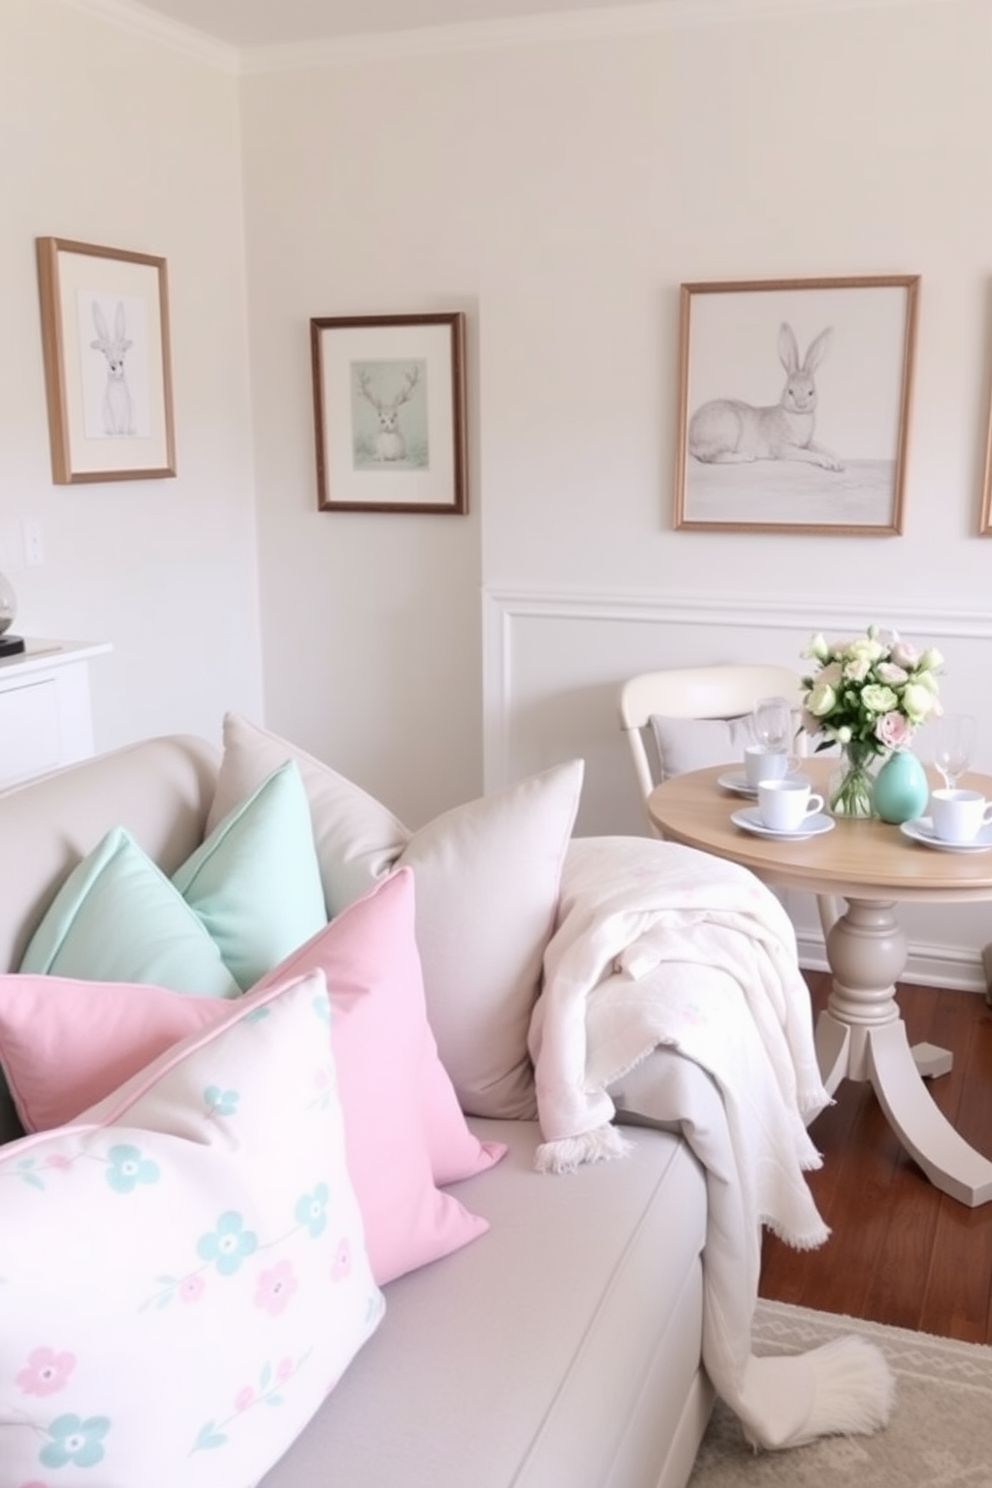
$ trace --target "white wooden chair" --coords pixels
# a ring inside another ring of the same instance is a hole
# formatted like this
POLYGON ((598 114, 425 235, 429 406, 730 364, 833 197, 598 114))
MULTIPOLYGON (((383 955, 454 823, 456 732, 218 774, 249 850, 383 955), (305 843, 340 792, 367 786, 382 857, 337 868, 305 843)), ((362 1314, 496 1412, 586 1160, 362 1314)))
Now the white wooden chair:
MULTIPOLYGON (((655 715, 670 719, 697 720, 729 720, 749 714, 760 696, 785 696, 795 705, 797 729, 793 752, 803 757, 807 752, 806 736, 799 727, 802 688, 799 674, 785 667, 758 664, 728 664, 663 670, 635 675, 621 686, 619 697, 620 724, 629 744, 637 780, 645 800, 659 782, 660 764, 650 719, 655 715)), ((817 903, 824 937, 839 915, 839 905, 831 896, 818 896, 817 903)))
MULTIPOLYGON (((727 720, 749 714, 760 696, 784 696, 794 703, 798 714, 801 704, 800 676, 788 668, 769 665, 730 664, 656 671, 634 676, 622 685, 619 700, 620 722, 631 749, 636 776, 645 799, 659 782, 656 753, 651 735, 651 716, 688 720, 727 720)), ((805 753, 804 734, 796 739, 796 753, 805 753)))

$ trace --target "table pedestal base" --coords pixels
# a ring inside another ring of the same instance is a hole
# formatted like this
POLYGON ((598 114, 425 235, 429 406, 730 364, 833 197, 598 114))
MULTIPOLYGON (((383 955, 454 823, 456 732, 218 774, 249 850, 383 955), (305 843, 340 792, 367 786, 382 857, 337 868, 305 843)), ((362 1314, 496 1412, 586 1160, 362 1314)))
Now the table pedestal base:
POLYGON ((827 955, 834 978, 834 986, 816 1029, 816 1051, 823 1084, 831 1094, 845 1077, 870 1082, 896 1135, 934 1185, 971 1208, 992 1201, 992 1163, 963 1140, 932 1101, 922 1078, 948 1072, 952 1056, 928 1044, 911 1049, 895 997, 895 984, 906 965, 906 942, 895 915, 894 902, 848 900, 844 913, 831 928, 827 938, 827 955))

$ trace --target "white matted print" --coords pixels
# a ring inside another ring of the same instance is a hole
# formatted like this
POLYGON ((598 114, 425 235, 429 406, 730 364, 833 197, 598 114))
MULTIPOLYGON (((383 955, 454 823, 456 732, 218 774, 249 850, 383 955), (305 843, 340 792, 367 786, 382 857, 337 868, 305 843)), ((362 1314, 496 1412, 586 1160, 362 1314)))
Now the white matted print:
POLYGON ((172 476, 176 475, 169 345, 167 274, 164 258, 54 238, 38 238, 37 247, 53 480, 58 484, 172 476))
POLYGON ((681 285, 679 421, 674 525, 680 529, 896 535, 902 531, 903 495, 919 276, 873 276, 859 278, 686 284, 681 285))
POLYGON ((464 514, 467 510, 464 366, 464 317, 460 312, 390 317, 315 318, 310 321, 319 509, 325 510, 464 514))

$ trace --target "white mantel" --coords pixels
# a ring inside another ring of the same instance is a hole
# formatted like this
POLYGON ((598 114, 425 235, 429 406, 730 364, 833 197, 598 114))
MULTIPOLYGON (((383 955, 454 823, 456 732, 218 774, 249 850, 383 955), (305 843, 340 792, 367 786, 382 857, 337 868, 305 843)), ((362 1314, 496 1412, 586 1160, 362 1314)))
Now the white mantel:
POLYGON ((91 643, 54 639, 26 638, 25 652, 0 659, 0 789, 93 754, 93 738, 88 665, 91 658, 111 651, 109 643, 91 643))

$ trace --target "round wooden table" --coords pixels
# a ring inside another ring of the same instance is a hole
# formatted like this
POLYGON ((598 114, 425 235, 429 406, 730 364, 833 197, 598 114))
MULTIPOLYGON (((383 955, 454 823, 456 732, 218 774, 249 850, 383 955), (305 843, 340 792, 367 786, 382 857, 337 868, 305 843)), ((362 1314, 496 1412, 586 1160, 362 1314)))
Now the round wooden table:
MULTIPOLYGON (((969 853, 941 851, 908 839, 897 827, 877 821, 838 820, 831 831, 802 840, 776 840, 747 832, 731 821, 732 812, 756 804, 719 786, 718 778, 741 767, 733 764, 676 776, 654 789, 647 802, 650 819, 665 838, 743 864, 766 883, 844 899, 846 907, 826 932, 826 950, 834 985, 816 1027, 816 1052, 824 1085, 831 1094, 845 1077, 870 1082, 899 1140, 936 1186, 972 1208, 992 1200, 992 1163, 960 1137, 931 1099, 922 1078, 948 1072, 950 1055, 927 1044, 911 1049, 894 990, 906 967, 907 944, 895 910, 900 901, 963 902, 992 899, 992 851, 969 853)), ((824 796, 832 762, 814 758, 802 761, 802 770, 824 796)), ((960 782, 992 796, 992 777, 970 774, 960 782)))

